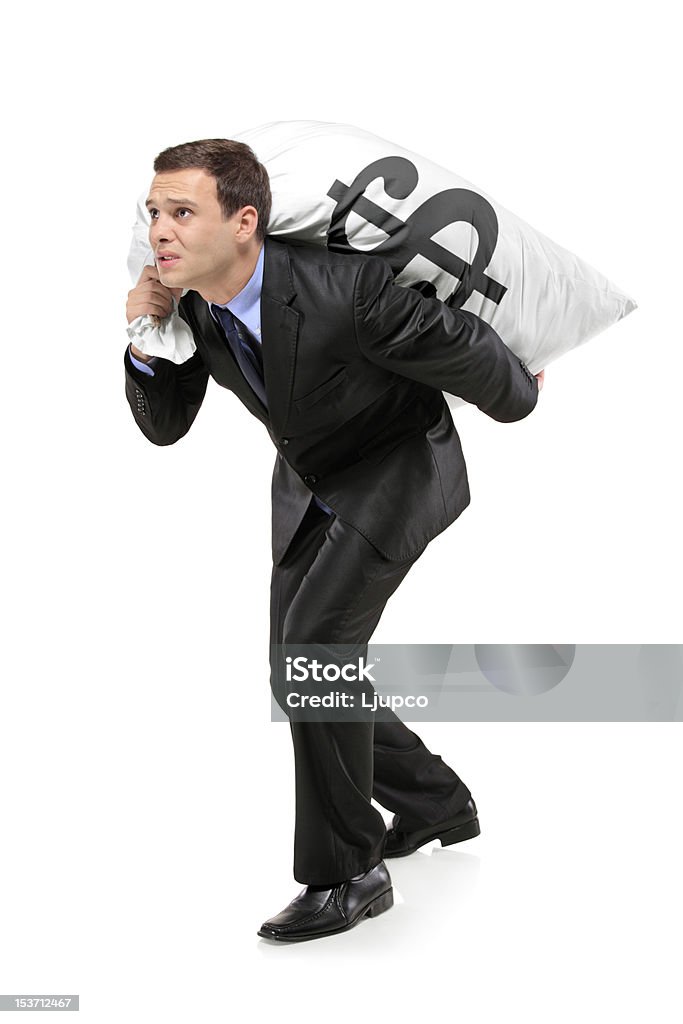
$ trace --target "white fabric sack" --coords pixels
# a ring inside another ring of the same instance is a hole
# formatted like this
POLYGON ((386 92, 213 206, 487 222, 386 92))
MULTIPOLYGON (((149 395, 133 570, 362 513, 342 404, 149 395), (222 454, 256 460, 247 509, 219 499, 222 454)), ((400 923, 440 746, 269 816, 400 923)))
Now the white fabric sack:
MULTIPOLYGON (((127 331, 130 341, 143 353, 149 355, 158 355, 171 360, 176 363, 183 363, 191 357, 196 349, 196 345, 191 330, 178 314, 178 304, 174 297, 172 312, 164 318, 150 315, 135 318, 128 326, 127 331)), ((154 265, 152 260, 148 265, 154 265)))
MULTIPOLYGON (((268 170, 274 199, 268 234, 326 245, 336 251, 375 253, 388 260, 400 285, 417 286, 456 307, 470 310, 488 322, 535 374, 569 350, 579 346, 636 308, 636 303, 593 267, 541 234, 464 179, 408 150, 352 126, 306 121, 274 122, 232 137, 248 144, 268 170)), ((162 330, 150 331, 143 317, 135 345, 147 355, 161 355, 180 364, 195 350, 186 324, 174 312, 161 323, 162 330)), ((135 283, 145 263, 154 264, 148 240, 149 216, 145 208, 146 193, 140 198, 128 266, 135 283)))

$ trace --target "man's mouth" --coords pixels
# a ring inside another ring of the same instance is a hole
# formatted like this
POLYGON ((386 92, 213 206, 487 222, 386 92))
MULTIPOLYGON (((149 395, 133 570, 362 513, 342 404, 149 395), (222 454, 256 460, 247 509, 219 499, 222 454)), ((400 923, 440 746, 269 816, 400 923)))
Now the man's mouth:
POLYGON ((158 265, 168 266, 174 263, 179 261, 180 257, 174 254, 170 253, 163 254, 159 253, 156 256, 156 260, 158 265))

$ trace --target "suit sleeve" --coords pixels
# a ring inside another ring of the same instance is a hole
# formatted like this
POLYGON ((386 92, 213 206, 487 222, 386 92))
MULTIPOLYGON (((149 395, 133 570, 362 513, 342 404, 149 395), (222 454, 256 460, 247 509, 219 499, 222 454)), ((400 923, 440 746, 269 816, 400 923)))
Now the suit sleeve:
POLYGON ((423 297, 416 290, 395 285, 389 265, 382 260, 370 259, 362 264, 356 280, 354 308, 358 344, 364 355, 374 363, 392 372, 463 398, 497 421, 508 422, 522 419, 532 411, 538 399, 538 383, 526 366, 504 343, 494 330, 480 318, 468 311, 452 309, 437 299, 423 297))
POLYGON ((173 444, 188 432, 201 406, 207 387, 209 373, 197 350, 185 363, 177 365, 164 358, 158 358, 154 365, 154 375, 143 372, 133 364, 128 347, 124 356, 126 397, 136 423, 144 435, 153 443, 159 445, 173 444))

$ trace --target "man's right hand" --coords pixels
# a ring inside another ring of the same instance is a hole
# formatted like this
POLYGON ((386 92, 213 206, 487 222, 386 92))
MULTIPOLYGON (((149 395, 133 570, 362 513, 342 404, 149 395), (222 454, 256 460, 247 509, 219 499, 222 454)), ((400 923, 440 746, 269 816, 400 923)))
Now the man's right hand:
MULTIPOLYGON (((173 308, 173 298, 179 299, 182 293, 182 289, 169 289, 160 283, 158 272, 156 266, 145 266, 136 285, 128 294, 128 300, 126 306, 126 317, 129 324, 138 317, 147 315, 156 316, 160 318, 168 316, 173 308)), ((131 344, 131 352, 137 358, 146 362, 149 358, 131 344)))
MULTIPOLYGON (((160 283, 158 272, 156 266, 145 266, 136 285, 128 294, 126 309, 127 322, 130 323, 139 316, 152 315, 164 318, 170 313, 173 307, 173 292, 160 283)), ((175 292, 180 296, 181 290, 176 288, 175 292)))

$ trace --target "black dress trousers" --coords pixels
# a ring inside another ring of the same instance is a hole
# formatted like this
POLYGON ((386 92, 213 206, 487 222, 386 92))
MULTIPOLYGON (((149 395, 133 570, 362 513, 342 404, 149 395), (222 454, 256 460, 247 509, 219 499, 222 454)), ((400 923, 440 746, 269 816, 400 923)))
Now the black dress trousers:
MULTIPOLYGON (((296 805, 294 876, 301 884, 330 885, 365 872, 382 860, 385 829, 383 818, 370 802, 372 797, 389 810, 400 815, 401 828, 412 829, 442 821, 461 810, 471 797, 467 787, 439 756, 430 753, 419 738, 393 714, 390 721, 290 721, 295 753, 296 805)), ((273 567, 271 590, 271 645, 312 644, 367 645, 387 603, 416 560, 387 561, 358 531, 311 503, 283 561, 273 567)))

